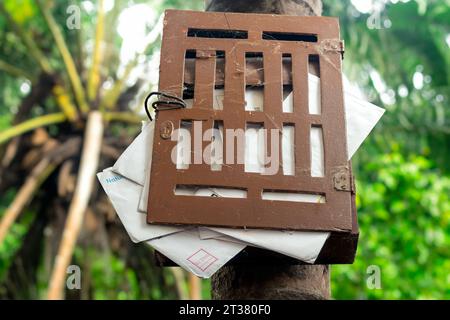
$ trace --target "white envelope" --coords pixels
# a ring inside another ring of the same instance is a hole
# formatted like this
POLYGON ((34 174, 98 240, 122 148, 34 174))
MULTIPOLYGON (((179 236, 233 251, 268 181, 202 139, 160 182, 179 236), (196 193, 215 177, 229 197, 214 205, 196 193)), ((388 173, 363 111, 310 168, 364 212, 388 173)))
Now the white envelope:
POLYGON ((262 248, 281 253, 308 263, 314 263, 330 233, 325 232, 293 232, 274 230, 246 229, 244 230, 228 228, 212 228, 208 230, 202 228, 200 231, 202 239, 220 239, 226 241, 234 241, 230 239, 223 238, 223 234, 238 241, 244 241, 248 244, 253 246, 262 248))
MULTIPOLYGON (((248 229, 218 228, 210 228, 203 227, 199 229, 201 239, 218 239, 226 241, 234 241, 228 238, 223 238, 223 234, 232 238, 236 241, 241 241, 250 245, 270 250, 281 253, 308 263, 314 263, 324 244, 329 236, 329 232, 315 232, 293 231, 292 232, 276 230, 248 229)), ((207 191, 202 189, 203 196, 221 196, 221 190, 215 188, 207 191)))
POLYGON ((154 122, 144 123, 142 131, 122 154, 113 166, 113 171, 137 183, 142 186, 144 186, 146 178, 146 167, 142 170, 134 170, 133 166, 129 165, 132 163, 139 163, 141 167, 148 163, 151 163, 153 146, 154 122))
POLYGON ((141 191, 140 196, 138 208, 138 211, 145 214, 147 213, 148 199, 150 184, 150 168, 151 164, 147 162, 147 164, 145 167, 145 183, 141 191))
POLYGON ((359 99, 350 92, 346 90, 344 95, 346 111, 346 128, 348 139, 347 147, 348 151, 349 159, 351 158, 361 145, 381 118, 384 114, 385 110, 374 105, 366 101, 359 99))
POLYGON ((226 263, 243 249, 247 245, 240 243, 236 243, 214 239, 210 239, 204 240, 200 239, 199 233, 197 228, 181 232, 172 235, 149 241, 147 243, 183 268, 202 278, 209 278, 226 263))
MULTIPOLYGON (((207 227, 198 227, 199 235, 200 239, 205 240, 211 239, 215 239, 225 241, 233 242, 241 244, 245 243, 244 242, 231 237, 226 235, 222 233, 217 232, 207 227)), ((246 244, 248 245, 256 247, 257 246, 247 243, 246 244)))
POLYGON ((139 212, 137 209, 140 193, 143 187, 132 181, 114 172, 109 168, 97 174, 97 176, 102 186, 109 198, 120 219, 131 239, 135 243, 152 239, 180 231, 178 227, 150 225, 146 223, 146 215, 139 212))

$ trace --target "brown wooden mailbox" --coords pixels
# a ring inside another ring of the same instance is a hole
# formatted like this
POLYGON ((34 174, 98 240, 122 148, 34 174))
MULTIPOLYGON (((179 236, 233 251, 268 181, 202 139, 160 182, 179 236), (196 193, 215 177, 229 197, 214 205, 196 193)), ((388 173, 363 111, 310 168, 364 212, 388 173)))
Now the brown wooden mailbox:
POLYGON ((340 39, 339 24, 337 18, 321 17, 302 17, 261 14, 220 13, 168 10, 165 17, 161 55, 159 92, 193 101, 188 108, 172 109, 157 112, 155 130, 148 210, 148 223, 217 226, 235 228, 256 228, 315 231, 328 231, 332 233, 315 263, 352 263, 356 249, 358 230, 354 200, 354 185, 347 153, 345 120, 341 68, 344 44, 340 39), (282 132, 287 125, 293 128, 293 171, 286 175, 281 159, 274 173, 248 172, 242 160, 245 146, 238 143, 231 151, 226 146, 234 144, 236 136, 225 134, 229 130, 245 132, 250 125, 256 125, 271 132, 279 129, 279 135, 265 135, 265 159, 269 158, 268 151, 274 143, 281 145, 276 151, 282 160, 282 132), (199 150, 206 150, 214 138, 204 139, 206 129, 216 129, 220 126, 223 137, 223 164, 213 169, 209 161, 195 162, 199 150), (179 169, 172 157, 177 144, 173 136, 184 123, 190 123, 192 147, 189 166, 179 169), (315 128, 320 130, 323 147, 323 171, 321 175, 312 175, 311 131, 315 128), (239 191, 240 197, 181 195, 174 191, 180 188, 194 189, 203 187, 239 191), (320 113, 310 113, 308 72, 320 76, 320 113), (255 109, 248 108, 247 92, 254 89, 263 90, 263 104, 255 109), (293 99, 292 110, 284 110, 283 101, 291 90, 293 99), (267 195, 297 195, 305 201, 272 198, 267 195), (194 132, 194 123, 201 123, 200 132, 194 132), (200 145, 194 134, 201 134, 200 145), (222 91, 223 98, 216 95, 222 91))

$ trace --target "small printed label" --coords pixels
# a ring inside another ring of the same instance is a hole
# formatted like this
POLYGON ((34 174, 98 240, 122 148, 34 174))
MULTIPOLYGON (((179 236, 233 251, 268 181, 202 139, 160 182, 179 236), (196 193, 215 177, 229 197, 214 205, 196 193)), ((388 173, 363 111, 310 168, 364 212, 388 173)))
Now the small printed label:
POLYGON ((123 179, 123 177, 119 176, 114 176, 110 178, 108 178, 106 179, 106 183, 109 184, 110 184, 114 183, 123 179))

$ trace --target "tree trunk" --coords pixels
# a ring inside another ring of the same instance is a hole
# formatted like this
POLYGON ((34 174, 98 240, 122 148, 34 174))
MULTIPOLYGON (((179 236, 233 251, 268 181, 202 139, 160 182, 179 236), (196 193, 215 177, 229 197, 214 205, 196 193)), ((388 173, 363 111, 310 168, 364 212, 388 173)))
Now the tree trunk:
MULTIPOLYGON (((271 266, 249 265, 234 265, 222 267, 212 278, 212 299, 326 299, 330 299, 329 268, 325 265, 287 265, 271 266)), ((321 15, 322 9, 322 0, 248 0, 244 1, 216 0, 206 0, 206 11, 231 12, 264 13, 294 15, 302 16, 321 15)))

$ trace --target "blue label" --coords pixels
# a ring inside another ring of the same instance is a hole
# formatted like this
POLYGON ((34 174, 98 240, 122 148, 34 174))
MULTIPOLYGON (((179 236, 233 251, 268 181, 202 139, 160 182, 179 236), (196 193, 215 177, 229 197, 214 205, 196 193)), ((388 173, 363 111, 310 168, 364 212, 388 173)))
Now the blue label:
POLYGON ((109 184, 114 183, 123 179, 123 177, 119 176, 115 176, 111 178, 107 178, 106 181, 106 183, 109 184))

